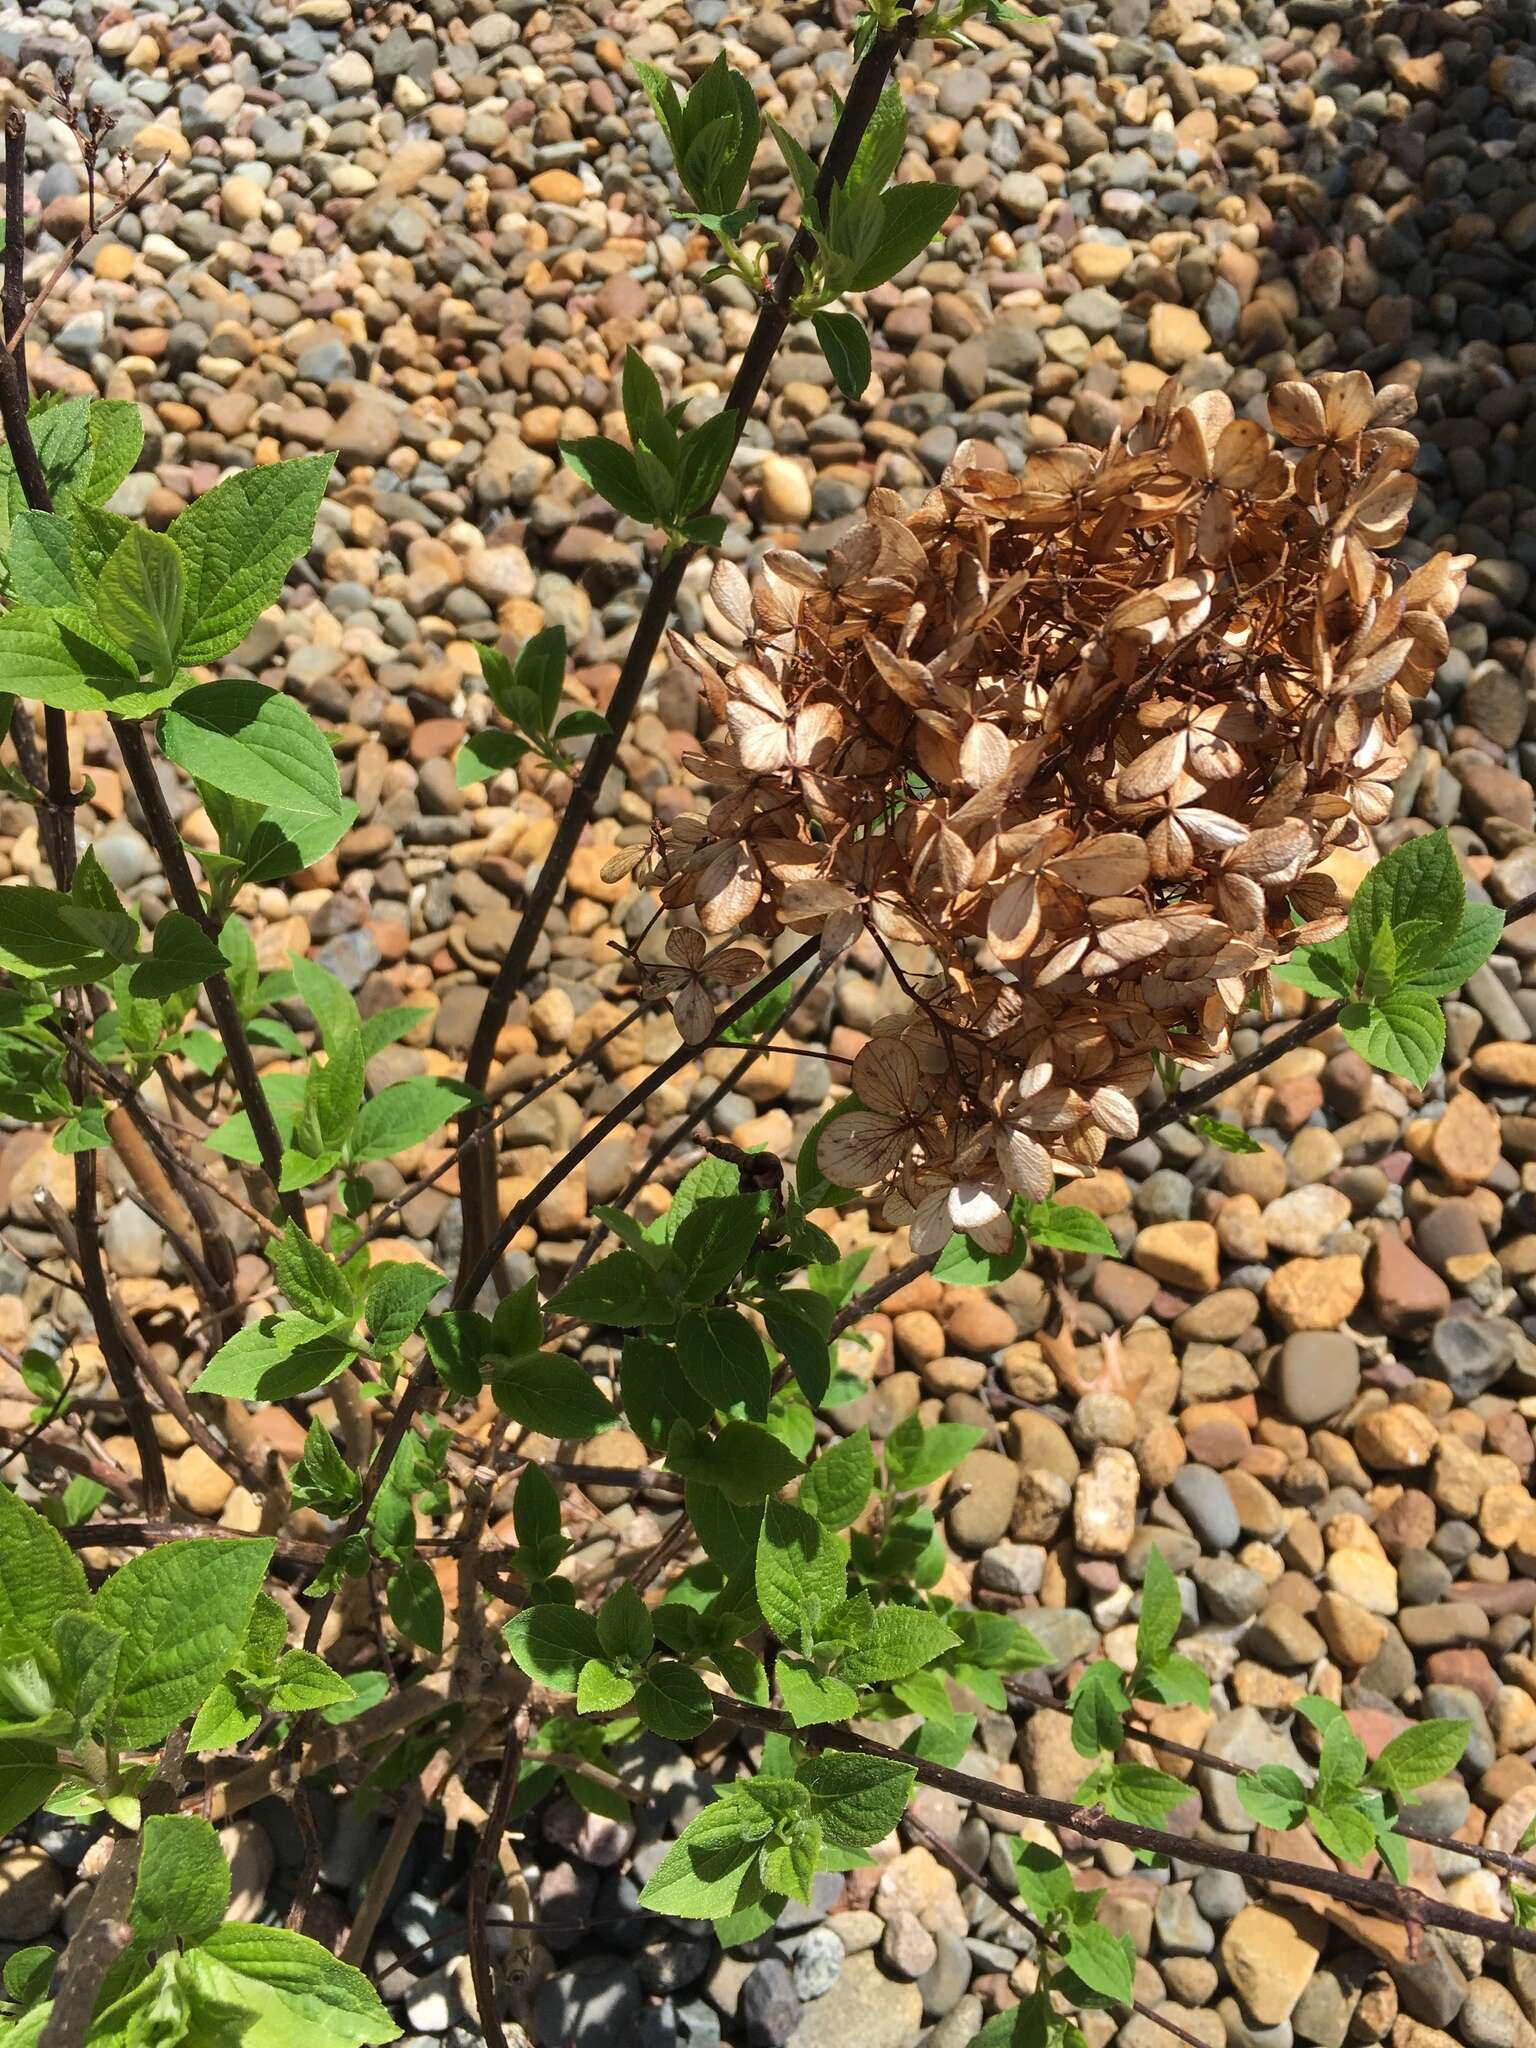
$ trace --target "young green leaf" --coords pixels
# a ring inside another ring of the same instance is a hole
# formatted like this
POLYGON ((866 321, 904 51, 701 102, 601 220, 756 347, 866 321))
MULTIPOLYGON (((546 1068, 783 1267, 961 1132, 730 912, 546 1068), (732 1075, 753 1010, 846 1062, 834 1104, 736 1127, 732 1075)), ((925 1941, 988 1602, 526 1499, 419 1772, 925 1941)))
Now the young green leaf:
POLYGON ((1136 1641, 1138 1665, 1156 1666, 1171 1648, 1183 1621, 1183 1607, 1177 1581, 1158 1547, 1154 1544, 1148 1551, 1144 1573, 1136 1641))
POLYGON ((830 1446, 812 1463, 799 1490, 796 1504, 826 1528, 837 1531, 849 1527, 863 1511, 874 1487, 874 1463, 868 1426, 862 1426, 855 1434, 830 1446))
POLYGON ((1355 1002, 1346 1007, 1339 1018, 1340 1030, 1349 1046, 1370 1064, 1390 1074, 1409 1079, 1416 1087, 1424 1087, 1442 1060, 1446 1038, 1444 1014, 1439 1000, 1410 985, 1387 991, 1368 1004, 1355 1002))
POLYGON ((146 1950, 178 1943, 197 1943, 223 1923, 229 1908, 231 1890, 230 1871, 214 1828, 204 1819, 186 1815, 156 1815, 145 1820, 139 1866, 128 1917, 137 1944, 146 1950))
POLYGON ((577 1275, 562 1288, 550 1304, 553 1313, 597 1324, 629 1329, 675 1322, 680 1305, 660 1275, 634 1252, 623 1248, 577 1275))
POLYGON ((826 361, 841 392, 850 399, 860 399, 868 385, 872 371, 871 347, 867 331, 860 319, 851 313, 821 310, 812 315, 812 324, 826 361))
POLYGON ((766 1506, 755 1559, 755 1585, 759 1607, 767 1624, 781 1641, 795 1646, 816 1635, 819 1626, 846 1598, 848 1553, 842 1540, 797 1506, 770 1500, 766 1506))
POLYGON ((133 526, 104 564, 94 595, 94 614, 100 627, 161 685, 171 682, 183 633, 185 580, 180 552, 167 537, 140 526, 133 526))
POLYGON ((1380 1787, 1401 1798, 1449 1773, 1460 1762, 1470 1737, 1470 1724, 1459 1720, 1428 1720, 1409 1726, 1384 1746, 1367 1773, 1366 1782, 1380 1787))
POLYGON ((172 1541, 131 1559, 108 1577, 92 1604, 92 1618, 123 1635, 112 1718, 117 1742, 126 1750, 150 1749, 197 1709, 224 1672, 244 1634, 275 1546, 271 1540, 197 1538, 172 1541))
POLYGON ((559 443, 562 459, 581 481, 616 510, 647 525, 664 524, 671 517, 671 501, 657 505, 643 480, 635 454, 597 435, 559 443))
POLYGON ((888 280, 921 255, 955 210, 956 197, 952 187, 931 182, 922 182, 890 188, 882 197, 878 236, 868 257, 858 266, 845 289, 865 293, 888 280))
POLYGON ((678 1329, 676 1359, 692 1389, 714 1409, 727 1411, 740 1402, 752 1418, 762 1421, 768 1414, 772 1373, 763 1341, 739 1311, 728 1307, 700 1310, 686 1317, 678 1329))
POLYGON ((4 1485, 0 1485, 0 1634, 27 1648, 40 1648, 50 1641, 54 1623, 62 1613, 84 1612, 91 1603, 84 1569, 57 1529, 4 1485))
POLYGON ((326 453, 239 471, 203 495, 173 522, 169 535, 181 557, 185 575, 185 629, 178 655, 183 664, 203 664, 231 651, 245 635, 260 613, 276 600, 293 565, 310 547, 317 513, 335 458, 326 453))
POLYGON ((796 1768, 796 1781, 810 1793, 812 1816, 818 1821, 828 1842, 845 1849, 865 1849, 882 1840, 900 1824, 917 1775, 914 1769, 887 1759, 842 1752, 826 1752, 807 1759, 796 1768))

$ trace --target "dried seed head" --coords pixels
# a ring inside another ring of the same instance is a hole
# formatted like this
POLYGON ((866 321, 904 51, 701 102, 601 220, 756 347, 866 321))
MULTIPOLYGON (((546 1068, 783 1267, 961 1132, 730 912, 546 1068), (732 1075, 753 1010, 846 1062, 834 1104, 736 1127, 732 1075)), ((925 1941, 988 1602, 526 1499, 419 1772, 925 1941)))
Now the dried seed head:
POLYGON ((1122 440, 1032 455, 1016 477, 987 448, 968 447, 915 513, 882 491, 820 569, 799 554, 771 552, 755 585, 724 564, 711 583, 711 608, 744 651, 689 650, 723 730, 693 764, 717 793, 707 819, 681 819, 663 833, 657 868, 663 902, 709 934, 819 932, 828 958, 863 933, 926 949, 925 969, 905 979, 910 1008, 883 1020, 851 1076, 861 1107, 826 1126, 820 1161, 831 1179, 866 1190, 926 1245, 961 1227, 983 1243, 1005 1241, 1012 1195, 1038 1199, 1059 1176, 1090 1172, 1112 1138, 1130 1137, 1155 1054, 1208 1066, 1269 966, 1338 922, 1338 892, 1321 864, 1387 816, 1413 708, 1445 653, 1468 562, 1441 554, 1396 585, 1382 555, 1402 538, 1413 501, 1411 396, 1352 372, 1281 384, 1269 394, 1267 428, 1216 391, 1186 398, 1170 383, 1122 440))

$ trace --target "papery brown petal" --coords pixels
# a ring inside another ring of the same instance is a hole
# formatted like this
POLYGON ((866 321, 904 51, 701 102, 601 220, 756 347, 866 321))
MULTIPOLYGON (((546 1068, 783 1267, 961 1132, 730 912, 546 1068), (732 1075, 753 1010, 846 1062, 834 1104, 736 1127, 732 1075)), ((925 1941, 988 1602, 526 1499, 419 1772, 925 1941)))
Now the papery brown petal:
POLYGON ((909 1134, 886 1117, 869 1111, 853 1111, 829 1121, 818 1138, 816 1156, 819 1169, 833 1184, 862 1189, 875 1185, 898 1167, 912 1147, 909 1134))
POLYGON ((1150 859, 1145 841, 1132 833, 1108 833, 1084 842, 1071 852, 1053 859, 1050 870, 1056 879, 1090 899, 1128 894, 1145 884, 1150 870, 1150 859))
POLYGON ((752 631, 751 589, 746 577, 738 565, 722 555, 716 560, 709 585, 709 595, 719 613, 744 639, 750 638, 752 631))
POLYGON ((761 898, 762 886, 757 866, 745 849, 739 846, 728 846, 721 851, 700 874, 694 901, 700 923, 707 934, 720 934, 738 927, 752 914, 761 898))
POLYGON ((922 1097, 921 1073, 916 1055, 911 1048, 898 1038, 872 1038, 855 1059, 851 1078, 854 1091, 867 1107, 892 1117, 907 1118, 920 1106, 922 1097))
POLYGON ((1155 743, 1121 771, 1117 779, 1119 797, 1122 802, 1140 802, 1152 799, 1171 788, 1184 763, 1187 753, 1187 734, 1174 731, 1155 743))
POLYGON ((1296 379, 1278 384, 1268 394, 1268 408, 1271 424, 1275 432, 1283 438, 1309 445, 1321 439, 1328 432, 1323 402, 1314 387, 1296 379))
POLYGON ((1007 738, 999 727, 984 721, 973 724, 961 743, 960 762, 962 774, 971 787, 978 790, 1003 776, 1007 771, 1009 763, 1009 748, 1007 738))
POLYGON ((1033 874, 1015 874, 1004 886, 990 906, 987 925, 987 944, 1000 960, 1013 960, 1030 951, 1042 927, 1042 914, 1037 879, 1033 874))
POLYGON ((714 1027, 714 1007, 710 998, 696 980, 688 980, 675 997, 671 1007, 673 1017, 682 1038, 689 1044, 700 1044, 709 1038, 714 1027))

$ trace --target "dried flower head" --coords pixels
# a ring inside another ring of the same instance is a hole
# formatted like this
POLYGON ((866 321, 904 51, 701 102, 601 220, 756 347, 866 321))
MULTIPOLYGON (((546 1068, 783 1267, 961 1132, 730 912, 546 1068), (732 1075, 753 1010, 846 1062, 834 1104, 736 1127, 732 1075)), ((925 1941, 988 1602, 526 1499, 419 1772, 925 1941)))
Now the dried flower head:
POLYGON ((829 955, 868 931, 896 970, 892 945, 922 948, 924 969, 900 975, 909 1007, 881 1022, 851 1076, 860 1107, 827 1125, 819 1155, 828 1177, 869 1191, 925 1250, 959 1228, 987 1246, 1007 1243, 1013 1198, 1042 1199, 1060 1176, 1091 1172, 1112 1138, 1131 1137, 1157 1055, 1199 1068, 1218 1059, 1249 996, 1290 948, 1338 929, 1342 905, 1324 862, 1385 818, 1413 705, 1444 655, 1467 563, 1439 554, 1397 585, 1382 555, 1403 537, 1413 497, 1407 394, 1354 373, 1275 389, 1268 430, 1214 391, 1185 398, 1170 382, 1127 435, 1102 450, 1071 446, 1030 458, 1016 477, 990 451, 967 446, 916 513, 881 490, 821 570, 797 554, 770 553, 757 584, 721 563, 710 595, 739 646, 675 644, 699 669, 720 733, 690 764, 718 793, 707 815, 682 818, 664 834, 655 873, 664 904, 711 934, 819 932, 829 955))

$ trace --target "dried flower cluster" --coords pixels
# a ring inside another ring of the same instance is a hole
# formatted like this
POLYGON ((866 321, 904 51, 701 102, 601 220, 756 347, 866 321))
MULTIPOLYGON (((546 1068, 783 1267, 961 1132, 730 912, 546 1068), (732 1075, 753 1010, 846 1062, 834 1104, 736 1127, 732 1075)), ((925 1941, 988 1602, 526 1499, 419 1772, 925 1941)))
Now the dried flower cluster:
MULTIPOLYGON (((825 1128, 818 1159, 830 1179, 869 1192, 924 1251, 960 1228, 993 1249, 1008 1244, 1012 1198, 1044 1199, 1060 1176, 1091 1172, 1111 1137, 1130 1136, 1158 1054, 1196 1068, 1218 1059, 1251 990, 1292 946, 1338 929, 1340 900, 1320 862, 1385 819, 1412 707, 1443 658, 1466 563, 1440 554, 1396 586, 1382 555, 1403 537, 1414 493, 1409 393, 1354 372, 1275 388, 1268 432, 1215 391, 1184 399, 1171 383, 1125 438, 1102 450, 1073 446, 1032 457, 1017 477, 971 445, 915 514, 883 491, 821 571, 797 554, 771 554, 756 586, 722 562, 711 594, 742 646, 686 647, 725 733, 691 764, 719 794, 707 816, 681 818, 642 859, 674 921, 712 936, 818 931, 829 953, 869 930, 899 976, 910 1006, 881 1022, 851 1076, 858 1106, 825 1128), (921 968, 903 970, 891 947, 920 948, 921 968)), ((708 966, 690 939, 690 1036, 699 1031, 708 966)))

